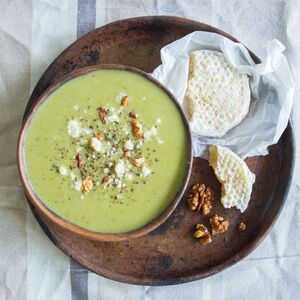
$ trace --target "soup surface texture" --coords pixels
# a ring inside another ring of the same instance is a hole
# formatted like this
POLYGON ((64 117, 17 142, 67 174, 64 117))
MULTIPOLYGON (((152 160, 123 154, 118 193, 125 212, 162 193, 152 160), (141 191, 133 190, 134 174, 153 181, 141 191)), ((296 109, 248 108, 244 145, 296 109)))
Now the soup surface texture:
POLYGON ((178 192, 186 175, 187 147, 187 136, 182 117, 177 107, 167 94, 153 83, 142 76, 128 71, 114 70, 98 70, 72 79, 54 91, 38 109, 27 130, 24 148, 26 171, 32 188, 46 206, 62 218, 81 227, 97 232, 114 233, 128 232, 140 228, 150 222, 163 212, 178 192))

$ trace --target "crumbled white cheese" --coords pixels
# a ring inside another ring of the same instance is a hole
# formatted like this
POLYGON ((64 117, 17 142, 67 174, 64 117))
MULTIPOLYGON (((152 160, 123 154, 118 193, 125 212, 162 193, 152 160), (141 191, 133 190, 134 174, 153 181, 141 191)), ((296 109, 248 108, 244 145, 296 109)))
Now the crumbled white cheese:
POLYGON ((151 170, 146 166, 143 166, 142 173, 144 177, 146 177, 150 175, 151 174, 151 170))
POLYGON ((92 133, 90 129, 85 127, 83 129, 82 127, 82 132, 86 134, 87 135, 91 135, 92 133))
POLYGON ((68 133, 71 137, 76 138, 78 138, 81 134, 82 129, 81 128, 80 123, 75 120, 70 120, 68 123, 68 133))
POLYGON ((117 114, 115 114, 108 116, 106 119, 107 121, 112 122, 119 122, 119 118, 117 114))
POLYGON ((142 99, 144 102, 147 98, 146 97, 142 97, 142 99))
POLYGON ((72 172, 71 172, 69 176, 70 176, 70 177, 73 182, 76 178, 75 174, 72 172))
POLYGON ((141 148, 143 145, 143 141, 139 139, 137 143, 137 148, 141 148))
POLYGON ((144 137, 149 140, 152 136, 156 136, 157 135, 157 131, 155 127, 152 127, 148 132, 147 130, 144 134, 144 137))
POLYGON ((65 177, 66 176, 68 175, 68 171, 66 167, 62 165, 60 166, 59 167, 59 171, 61 175, 65 177))
POLYGON ((109 171, 109 168, 104 168, 103 172, 106 174, 109 173, 110 169, 109 171))
POLYGON ((82 185, 82 181, 80 180, 75 181, 73 182, 75 190, 80 191, 81 191, 82 185))
POLYGON ((147 131, 144 133, 144 137, 148 140, 150 139, 152 135, 151 132, 152 131, 147 131))
POLYGON ((117 195, 117 197, 116 195, 117 199, 121 199, 125 197, 122 195, 117 195))
POLYGON ((78 111, 79 109, 79 105, 75 104, 74 106, 73 104, 73 110, 78 111))
POLYGON ((102 148, 102 144, 100 140, 94 137, 91 140, 91 145, 92 149, 96 151, 97 152, 101 152, 102 148))
POLYGON ((157 125, 161 124, 161 119, 159 118, 157 119, 156 120, 156 124, 159 124, 157 125))
POLYGON ((117 176, 122 177, 124 176, 125 172, 125 167, 124 162, 123 160, 119 160, 117 164, 115 166, 115 171, 117 175, 117 176))
POLYGON ((86 115, 87 113, 87 109, 84 109, 83 111, 86 115))
POLYGON ((125 148, 128 150, 133 150, 134 149, 134 145, 130 139, 128 140, 127 140, 125 144, 125 148))
POLYGON ((158 137, 157 136, 157 141, 159 144, 163 144, 164 142, 158 137))
POLYGON ((125 176, 125 180, 130 181, 133 179, 133 175, 129 173, 128 172, 125 176))
POLYGON ((84 195, 81 195, 80 198, 82 200, 84 200, 84 195))

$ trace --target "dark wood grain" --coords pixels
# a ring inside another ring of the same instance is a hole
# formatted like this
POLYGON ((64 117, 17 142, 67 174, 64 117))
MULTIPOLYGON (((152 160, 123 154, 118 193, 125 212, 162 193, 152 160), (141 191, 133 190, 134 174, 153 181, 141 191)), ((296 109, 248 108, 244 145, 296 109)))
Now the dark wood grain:
MULTIPOLYGON (((41 220, 35 208, 31 207, 42 227, 54 243, 63 251, 79 263, 96 273, 112 279, 133 284, 160 285, 175 284, 203 278, 225 269, 247 256, 265 237, 278 217, 288 193, 294 161, 294 142, 290 123, 279 142, 275 145, 269 148, 269 155, 247 159, 247 164, 257 177, 248 209, 242 215, 237 209, 224 209, 216 200, 213 211, 229 218, 230 224, 228 232, 213 239, 213 243, 202 247, 192 236, 194 225, 200 222, 207 224, 207 218, 187 210, 185 195, 172 215, 163 225, 143 237, 121 242, 98 242, 92 239, 84 239, 65 230, 49 220, 41 220), (247 223, 247 230, 241 233, 235 228, 240 221, 247 223)), ((88 65, 103 63, 116 63, 129 65, 150 72, 160 64, 160 49, 167 44, 195 30, 216 32, 236 41, 233 37, 208 25, 180 18, 179 17, 142 17, 115 22, 95 30, 86 35, 68 48, 54 61, 41 78, 33 92, 26 110, 26 115, 35 101, 49 85, 58 82, 65 74, 88 65)), ((210 185, 217 191, 217 199, 220 193, 220 186, 207 162, 198 158, 194 160, 192 174, 189 186, 199 181, 210 185)), ((258 62, 258 58, 251 53, 253 59, 258 62)))

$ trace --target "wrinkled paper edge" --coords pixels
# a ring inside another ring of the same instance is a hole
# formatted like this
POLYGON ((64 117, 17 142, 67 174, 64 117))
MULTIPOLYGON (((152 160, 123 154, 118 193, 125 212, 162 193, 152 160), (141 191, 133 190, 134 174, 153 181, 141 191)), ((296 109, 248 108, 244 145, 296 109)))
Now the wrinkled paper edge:
POLYGON ((224 136, 219 138, 207 137, 192 134, 193 146, 193 156, 208 159, 207 145, 212 144, 221 145, 227 147, 244 159, 248 157, 268 154, 268 146, 276 144, 287 126, 292 108, 295 85, 289 65, 283 53, 285 46, 275 39, 266 43, 266 55, 259 64, 255 64, 245 46, 240 43, 236 43, 225 37, 216 33, 196 31, 184 37, 169 44, 161 49, 161 58, 162 64, 153 71, 152 76, 168 88, 175 96, 180 104, 183 105, 185 93, 187 87, 189 63, 189 53, 196 50, 204 49, 222 51, 231 65, 241 73, 250 75, 250 85, 252 96, 249 112, 245 118, 235 127, 227 132, 224 136))

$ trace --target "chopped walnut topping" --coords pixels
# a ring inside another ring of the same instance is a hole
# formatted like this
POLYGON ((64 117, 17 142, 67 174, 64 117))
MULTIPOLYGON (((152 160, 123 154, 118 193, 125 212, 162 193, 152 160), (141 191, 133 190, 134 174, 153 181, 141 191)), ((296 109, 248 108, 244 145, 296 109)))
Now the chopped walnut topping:
POLYGON ((127 158, 130 157, 131 151, 125 148, 123 148, 123 157, 127 158))
POLYGON ((133 136, 139 139, 144 139, 144 135, 143 133, 142 126, 136 119, 132 119, 131 121, 132 131, 133 136))
POLYGON ((131 111, 130 113, 129 111, 129 117, 135 119, 137 118, 137 114, 135 112, 131 111))
POLYGON ((78 153, 75 157, 76 166, 79 168, 80 168, 82 164, 82 160, 79 154, 78 153))
POLYGON ((94 133, 93 136, 94 137, 101 141, 105 140, 104 139, 104 136, 100 134, 96 133, 94 133))
POLYGON ((108 110, 102 107, 101 107, 97 109, 98 113, 98 115, 100 119, 103 124, 106 124, 106 116, 108 112, 108 110))
POLYGON ((84 193, 88 193, 92 190, 94 185, 93 182, 92 178, 89 176, 88 176, 83 180, 82 185, 82 192, 84 193))
POLYGON ((144 163, 145 163, 145 159, 143 158, 133 158, 131 162, 133 166, 138 167, 138 168, 143 167, 144 163))
POLYGON ((204 215, 205 215, 209 214, 212 208, 212 203, 214 200, 214 191, 209 187, 204 184, 196 183, 198 184, 194 184, 192 188, 189 196, 187 200, 189 208, 194 211, 199 211, 204 215))
POLYGON ((128 96, 124 96, 121 100, 120 106, 121 105, 122 106, 126 106, 128 103, 128 96))
POLYGON ((199 241, 199 242, 204 245, 210 243, 212 241, 211 236, 207 228, 202 224, 197 224, 196 227, 196 231, 194 233, 194 237, 200 240, 199 241))
POLYGON ((221 233, 223 233, 227 231, 229 226, 229 221, 224 219, 224 218, 215 214, 210 218, 210 222, 212 229, 212 234, 215 235, 221 233))
POLYGON ((245 231, 246 229, 247 228, 245 223, 244 222, 240 222, 242 223, 239 223, 238 228, 239 231, 245 231))
POLYGON ((113 179, 109 176, 104 176, 102 179, 102 184, 105 186, 107 186, 113 182, 113 179))

